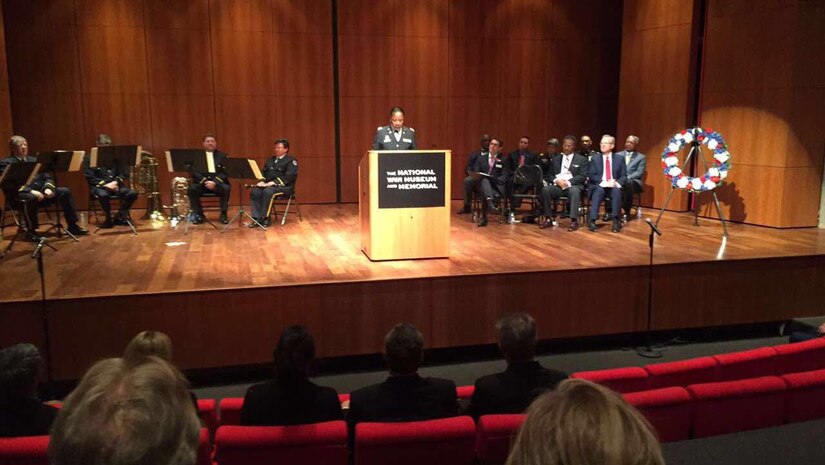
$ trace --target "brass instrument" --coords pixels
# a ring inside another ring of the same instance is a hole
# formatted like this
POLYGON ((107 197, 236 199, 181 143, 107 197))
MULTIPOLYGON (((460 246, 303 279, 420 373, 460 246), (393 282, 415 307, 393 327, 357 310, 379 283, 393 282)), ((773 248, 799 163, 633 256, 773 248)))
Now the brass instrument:
POLYGON ((159 189, 157 171, 158 161, 150 152, 142 151, 139 164, 130 170, 130 185, 141 195, 147 197, 147 205, 146 212, 143 219, 149 219, 157 221, 164 221, 164 217, 162 211, 162 204, 159 189))
POLYGON ((188 213, 190 208, 188 193, 190 182, 188 178, 182 177, 174 177, 171 182, 171 189, 172 205, 163 207, 170 209, 169 218, 173 225, 174 226, 182 220, 184 215, 188 213))

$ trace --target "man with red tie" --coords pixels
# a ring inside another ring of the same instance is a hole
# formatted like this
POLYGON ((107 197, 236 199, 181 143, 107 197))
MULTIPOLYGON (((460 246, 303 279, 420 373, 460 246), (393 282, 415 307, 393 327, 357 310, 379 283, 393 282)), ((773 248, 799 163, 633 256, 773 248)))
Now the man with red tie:
POLYGON ((593 156, 590 163, 590 170, 589 183, 587 188, 589 197, 591 201, 591 207, 589 215, 588 230, 596 232, 596 221, 601 203, 609 192, 611 199, 611 215, 613 219, 613 232, 620 232, 622 228, 620 217, 621 211, 622 194, 621 185, 626 182, 627 172, 624 156, 613 152, 615 145, 615 137, 605 134, 601 139, 600 146, 600 155, 593 156))

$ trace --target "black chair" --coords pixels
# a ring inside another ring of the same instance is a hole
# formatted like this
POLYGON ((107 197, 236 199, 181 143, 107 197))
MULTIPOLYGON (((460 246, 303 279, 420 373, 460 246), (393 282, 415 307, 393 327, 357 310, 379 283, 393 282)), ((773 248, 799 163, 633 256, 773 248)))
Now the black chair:
POLYGON ((539 165, 524 165, 518 167, 513 176, 513 183, 527 188, 524 193, 512 193, 512 199, 528 200, 530 204, 532 215, 537 219, 541 214, 541 193, 543 185, 543 174, 539 165))
MULTIPOLYGON (((100 230, 100 220, 99 216, 104 214, 102 208, 98 212, 99 197, 94 193, 94 189, 90 188, 89 195, 89 202, 90 212, 94 217, 95 223, 97 227, 95 233, 100 230)), ((121 200, 118 193, 111 192, 109 193, 110 201, 110 205, 112 209, 118 207, 121 200)), ((130 218, 126 218, 126 222, 134 235, 138 235, 138 234, 136 229, 130 218)))
POLYGON ((278 204, 285 205, 281 215, 281 227, 285 224, 291 206, 295 206, 296 213, 300 221, 302 221, 302 216, 300 210, 300 206, 294 193, 287 197, 282 194, 284 193, 275 193, 270 200, 269 207, 268 205, 269 218, 274 216, 276 222, 279 214, 277 208, 278 204))

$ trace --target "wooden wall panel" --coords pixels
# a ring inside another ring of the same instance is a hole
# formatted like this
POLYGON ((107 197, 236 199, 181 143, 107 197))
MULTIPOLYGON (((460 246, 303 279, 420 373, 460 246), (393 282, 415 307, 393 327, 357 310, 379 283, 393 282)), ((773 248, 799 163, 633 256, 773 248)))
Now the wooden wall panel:
MULTIPOLYGON (((691 125, 688 112, 691 105, 690 83, 692 79, 690 65, 691 41, 694 1, 626 0, 623 11, 622 48, 617 139, 617 150, 622 150, 627 136, 633 134, 640 138, 638 149, 647 156, 646 188, 642 198, 642 205, 661 208, 671 190, 671 184, 662 173, 660 154, 672 135, 691 125)), ((688 195, 682 191, 676 191, 667 207, 672 210, 684 210, 688 208, 688 195)), ((682 152, 683 161, 687 151, 682 152)), ((594 141, 600 136, 594 134, 594 141)))
MULTIPOLYGON (((822 76, 823 60, 814 58, 825 56, 825 6, 820 2, 791 1, 785 2, 725 2, 710 0, 708 4, 705 67, 702 95, 702 124, 722 132, 733 155, 730 179, 736 180, 736 189, 720 189, 719 194, 726 215, 735 221, 778 227, 816 226, 822 181, 822 167, 825 154, 825 111, 821 103, 825 97, 825 80, 822 76), (765 31, 756 30, 766 23, 773 25, 765 31), (774 194, 770 200, 766 199, 765 191, 774 194), (763 60, 767 56, 778 57, 773 60, 763 60), (740 210, 730 207, 742 204, 740 210)), ((699 198, 701 214, 715 217, 708 198, 699 198)))
POLYGON ((5 31, 2 8, 0 8, 0 140, 8 140, 11 136, 13 132, 12 116, 11 111, 11 103, 9 91, 9 85, 8 70, 6 50, 5 31))

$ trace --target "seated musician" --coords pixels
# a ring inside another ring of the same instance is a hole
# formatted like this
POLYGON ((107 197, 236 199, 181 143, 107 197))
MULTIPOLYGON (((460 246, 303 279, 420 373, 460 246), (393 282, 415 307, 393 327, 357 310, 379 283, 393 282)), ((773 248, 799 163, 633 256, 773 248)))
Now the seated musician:
MULTIPOLYGON (((129 209, 137 198, 138 192, 124 185, 129 176, 124 167, 119 165, 112 168, 100 167, 91 168, 88 156, 84 160, 84 174, 90 186, 90 191, 98 200, 107 218, 99 227, 106 229, 111 228, 115 225, 127 225, 130 218, 129 209), (120 201, 120 207, 118 215, 113 219, 111 213, 111 195, 116 195, 120 201)), ((112 144, 111 138, 106 134, 99 134, 97 142, 97 146, 105 146, 112 144)))
MULTIPOLYGON (((272 197, 276 195, 288 197, 293 194, 298 174, 298 163, 296 159, 288 154, 289 150, 289 140, 282 138, 274 141, 274 155, 266 161, 262 174, 264 178, 251 188, 250 197, 252 216, 257 222, 269 227, 271 223, 268 210, 272 197)), ((251 223, 249 227, 255 227, 256 223, 251 223)))
POLYGON ((222 161, 229 156, 225 153, 217 149, 217 140, 214 134, 209 133, 203 136, 202 144, 206 152, 213 154, 216 173, 201 173, 190 168, 190 174, 193 180, 188 190, 188 194, 193 217, 192 224, 201 224, 205 221, 201 201, 201 196, 208 192, 216 194, 220 197, 220 222, 228 225, 228 217, 227 213, 231 190, 228 178, 221 165, 222 161))
MULTIPOLYGON (((24 215, 30 231, 34 232, 39 227, 38 216, 39 207, 47 207, 56 201, 63 211, 68 224, 67 231, 75 236, 88 234, 87 230, 78 225, 78 217, 70 189, 65 187, 56 187, 51 177, 46 173, 40 172, 30 184, 22 186, 17 193, 5 193, 7 198, 15 197, 25 205, 24 215)), ((27 141, 23 136, 15 135, 10 138, 9 144, 11 155, 2 160, 3 167, 20 162, 36 162, 36 158, 28 155, 28 148, 27 141)))

